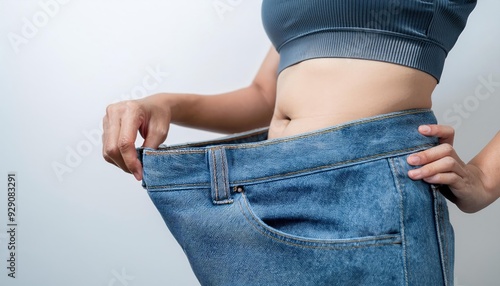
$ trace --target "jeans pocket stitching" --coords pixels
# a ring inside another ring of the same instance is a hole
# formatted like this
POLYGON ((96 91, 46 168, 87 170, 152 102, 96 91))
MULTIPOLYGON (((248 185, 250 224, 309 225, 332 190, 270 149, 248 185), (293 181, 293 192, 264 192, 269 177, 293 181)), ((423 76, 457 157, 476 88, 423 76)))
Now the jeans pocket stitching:
POLYGON ((401 158, 394 157, 388 159, 388 162, 392 171, 395 185, 400 197, 400 228, 402 243, 402 252, 403 258, 404 270, 406 285, 408 284, 409 276, 412 273, 408 273, 408 266, 407 251, 405 229, 405 214, 404 201, 405 197, 404 192, 404 182, 400 181, 400 176, 404 176, 405 170, 401 164, 401 158))
POLYGON ((349 249, 380 246, 397 244, 401 244, 401 238, 399 234, 391 234, 372 236, 343 239, 320 239, 303 237, 284 233, 269 226, 260 220, 252 210, 244 193, 242 193, 240 198, 238 201, 241 213, 242 213, 246 220, 256 231, 265 236, 279 242, 298 247, 306 248, 327 249, 336 250, 349 249))

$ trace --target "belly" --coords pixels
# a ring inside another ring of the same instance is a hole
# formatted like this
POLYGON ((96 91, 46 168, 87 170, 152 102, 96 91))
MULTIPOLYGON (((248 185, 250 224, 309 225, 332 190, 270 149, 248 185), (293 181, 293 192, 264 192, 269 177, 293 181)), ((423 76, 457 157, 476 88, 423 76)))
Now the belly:
POLYGON ((294 135, 327 127, 349 121, 396 111, 418 108, 431 108, 431 95, 438 82, 430 75, 418 70, 390 63, 364 60, 331 58, 321 58, 308 60, 289 67, 281 72, 277 81, 277 91, 275 108, 269 131, 269 139, 294 135))

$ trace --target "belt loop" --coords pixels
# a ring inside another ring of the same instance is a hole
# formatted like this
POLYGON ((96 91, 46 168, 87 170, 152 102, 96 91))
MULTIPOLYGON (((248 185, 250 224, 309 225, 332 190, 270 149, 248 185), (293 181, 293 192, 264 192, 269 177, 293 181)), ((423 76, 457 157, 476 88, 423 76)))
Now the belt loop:
POLYGON ((211 193, 214 204, 219 205, 225 204, 229 204, 233 203, 230 193, 227 162, 225 150, 222 146, 216 146, 208 149, 208 158, 211 181, 211 193))

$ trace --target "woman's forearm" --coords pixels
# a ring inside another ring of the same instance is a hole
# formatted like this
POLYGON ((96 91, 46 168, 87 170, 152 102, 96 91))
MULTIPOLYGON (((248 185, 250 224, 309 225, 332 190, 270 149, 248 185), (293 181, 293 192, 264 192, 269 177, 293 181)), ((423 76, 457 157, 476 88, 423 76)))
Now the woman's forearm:
POLYGON ((498 132, 492 140, 482 149, 480 153, 475 156, 469 163, 470 164, 475 166, 481 170, 481 178, 484 186, 487 193, 487 203, 489 204, 495 201, 500 195, 500 132, 498 132))
POLYGON ((253 84, 247 87, 230 92, 214 95, 180 94, 163 94, 155 95, 161 97, 160 102, 169 106, 171 110, 171 122, 178 125, 222 133, 231 133, 240 132, 269 125, 274 109, 274 101, 271 102, 272 96, 265 96, 262 91, 257 85, 253 84))
POLYGON ((275 49, 271 46, 254 79, 249 86, 230 92, 214 95, 176 94, 159 94, 163 98, 159 103, 169 108, 170 121, 178 125, 223 133, 232 133, 245 131, 260 127, 269 126, 274 110, 276 94, 277 77, 277 72, 279 61, 279 55, 275 49))

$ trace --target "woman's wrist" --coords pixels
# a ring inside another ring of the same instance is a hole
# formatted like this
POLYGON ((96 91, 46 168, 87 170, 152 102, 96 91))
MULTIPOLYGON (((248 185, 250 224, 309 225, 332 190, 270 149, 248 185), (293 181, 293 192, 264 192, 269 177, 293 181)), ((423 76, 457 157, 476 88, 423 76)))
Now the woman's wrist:
POLYGON ((468 169, 475 173, 475 174, 478 179, 478 184, 480 187, 476 191, 481 193, 477 195, 482 199, 482 203, 483 207, 481 209, 489 205, 495 201, 499 196, 499 191, 498 188, 500 187, 495 184, 495 180, 492 180, 493 174, 479 165, 479 166, 471 162, 467 164, 468 169))
POLYGON ((189 119, 194 117, 190 116, 191 109, 195 108, 194 99, 197 95, 174 93, 157 93, 144 99, 148 101, 151 108, 156 108, 160 109, 163 114, 169 114, 169 120, 173 123, 181 125, 189 125, 189 119))
POLYGON ((489 204, 493 203, 496 199, 500 198, 500 133, 499 131, 490 142, 467 164, 473 166, 479 171, 477 173, 480 178, 484 188, 489 204))
POLYGON ((467 176, 463 178, 465 185, 462 191, 455 193, 457 199, 454 203, 456 204, 459 209, 466 213, 474 213, 481 210, 487 206, 492 202, 483 182, 484 177, 482 172, 480 168, 473 164, 469 163, 465 165, 465 168, 467 176))

